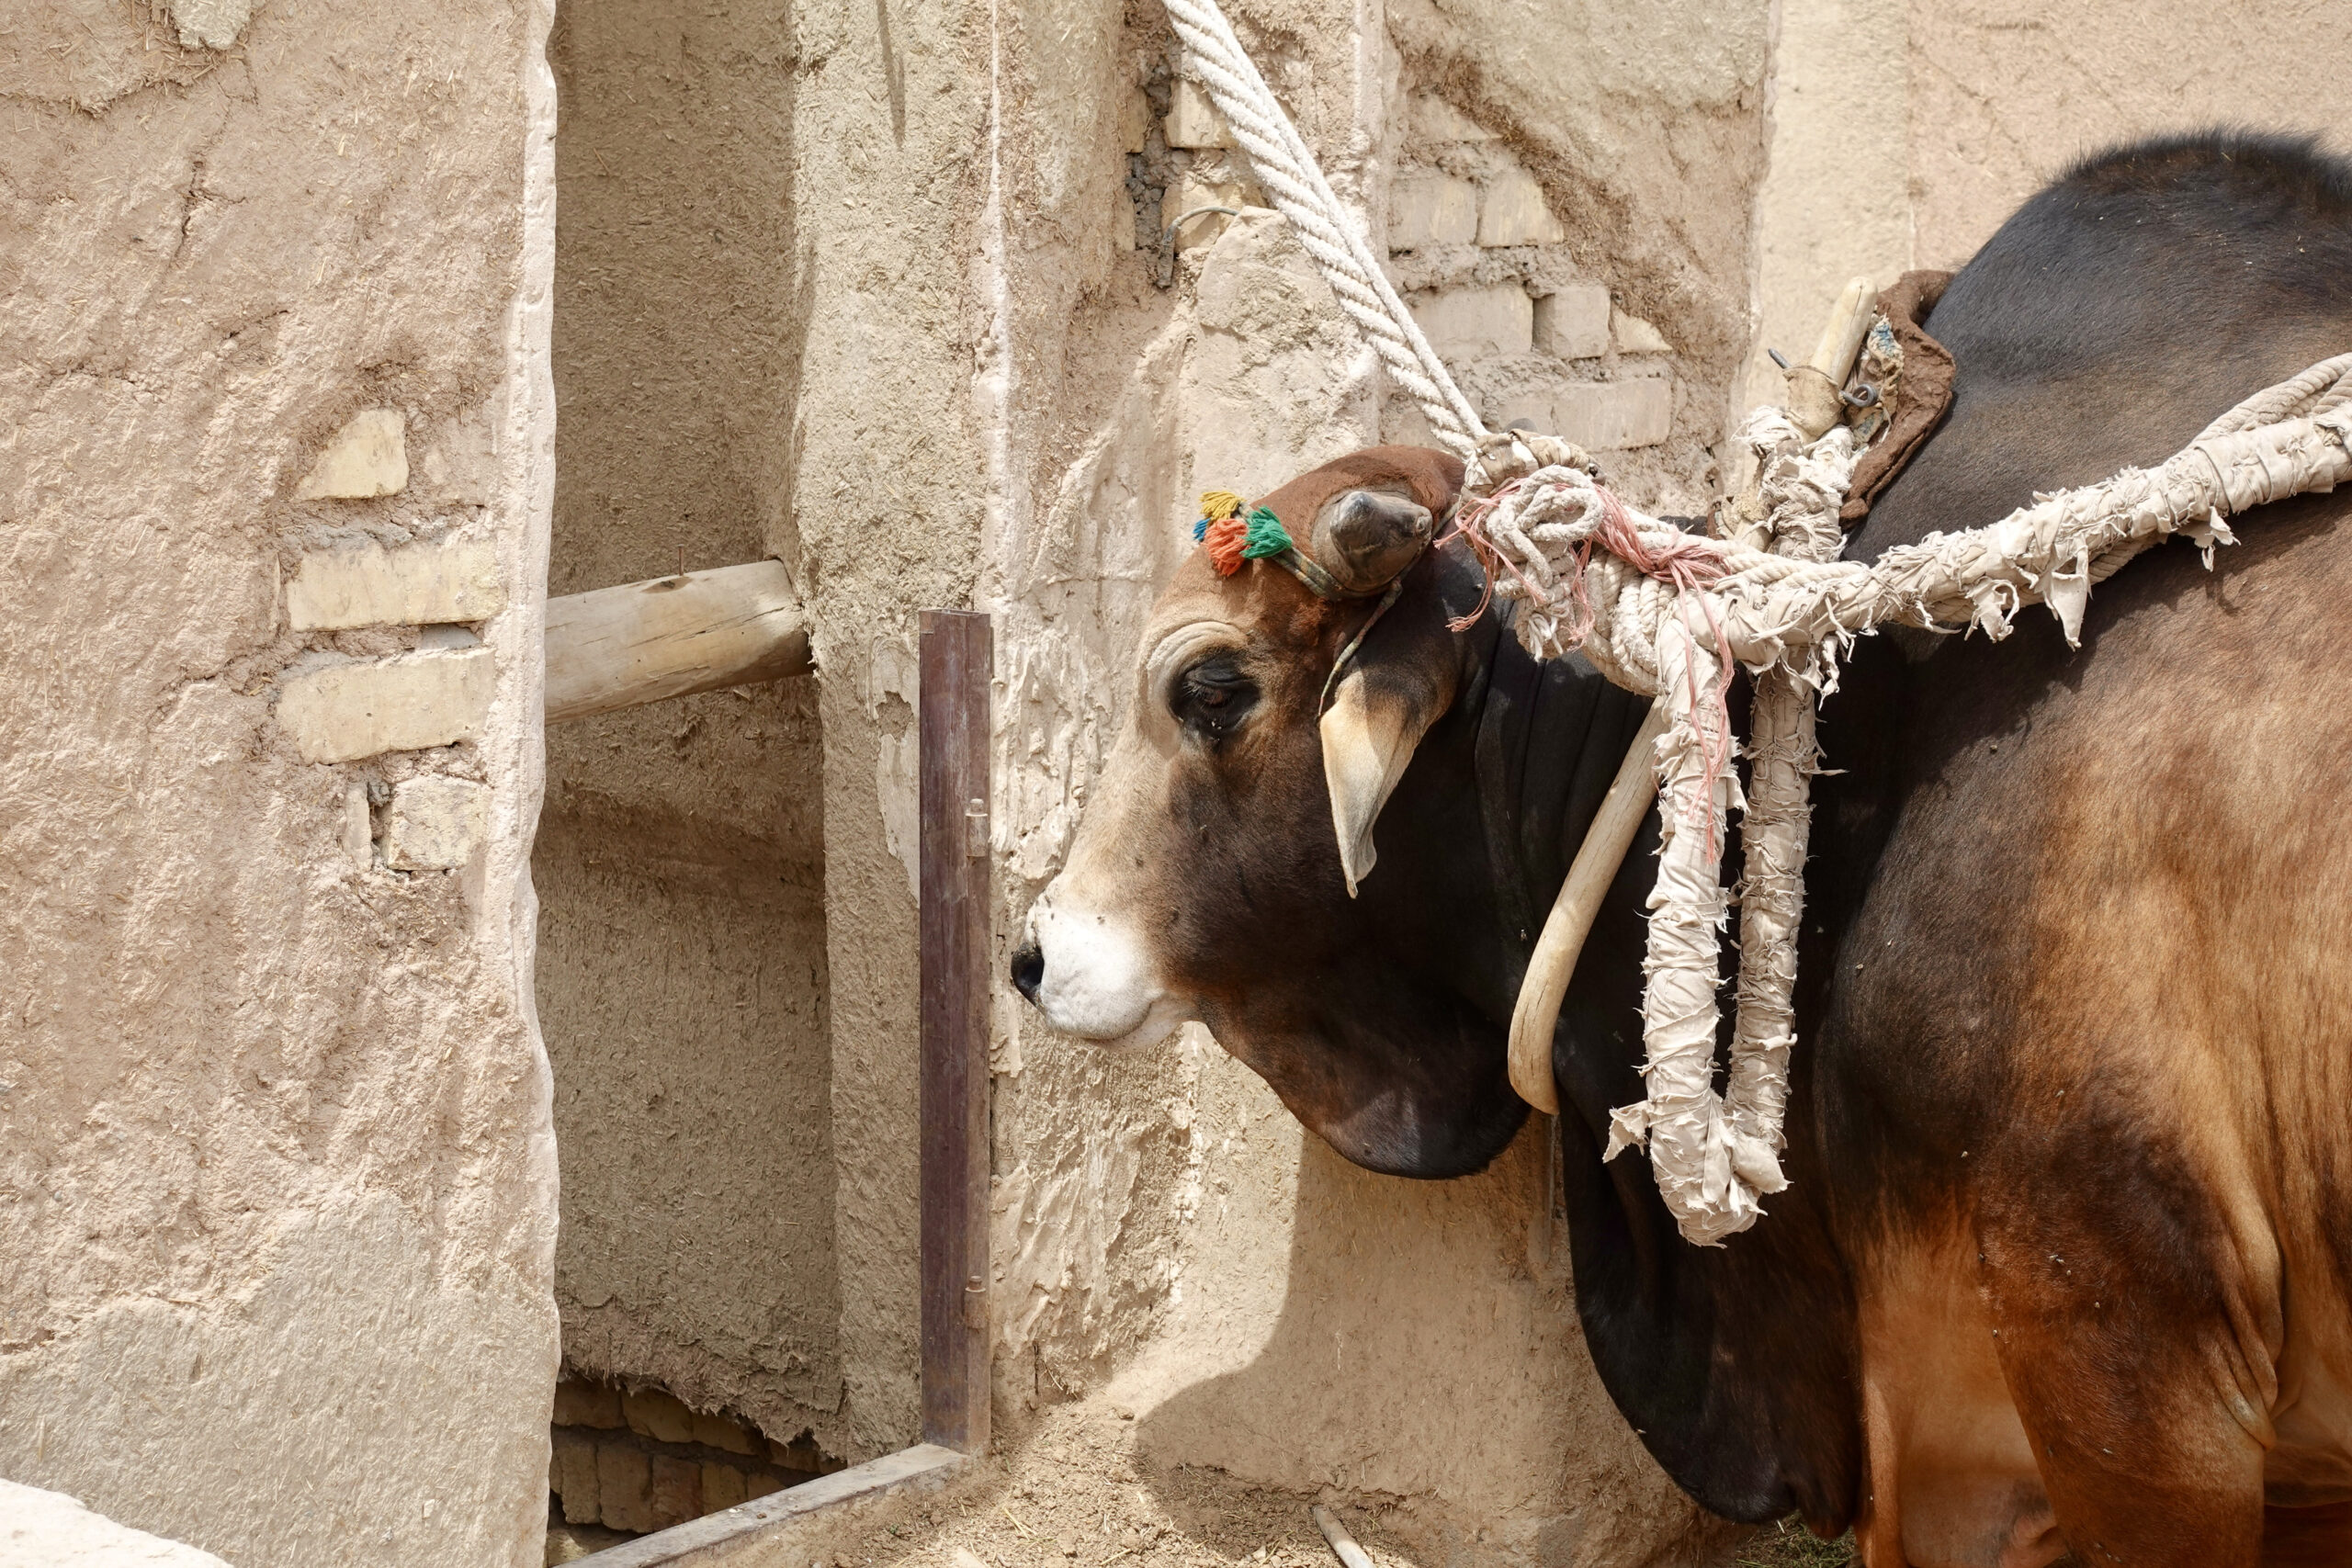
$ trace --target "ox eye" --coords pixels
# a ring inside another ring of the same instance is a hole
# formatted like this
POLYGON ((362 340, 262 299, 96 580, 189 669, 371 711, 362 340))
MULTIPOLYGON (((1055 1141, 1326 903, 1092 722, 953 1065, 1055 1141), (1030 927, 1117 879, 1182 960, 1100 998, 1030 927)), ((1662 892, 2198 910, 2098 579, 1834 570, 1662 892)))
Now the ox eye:
POLYGON ((1184 728, 1214 745, 1230 736, 1260 697, 1258 689, 1230 655, 1216 655, 1191 666, 1179 678, 1170 695, 1171 712, 1184 728))

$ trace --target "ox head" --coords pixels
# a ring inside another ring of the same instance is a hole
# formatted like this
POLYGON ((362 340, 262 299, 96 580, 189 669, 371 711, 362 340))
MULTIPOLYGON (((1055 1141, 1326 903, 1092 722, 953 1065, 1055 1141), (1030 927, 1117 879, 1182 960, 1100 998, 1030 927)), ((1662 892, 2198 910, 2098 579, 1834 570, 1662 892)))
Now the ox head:
POLYGON ((1427 733, 1457 701, 1469 666, 1464 638, 1448 631, 1447 578, 1457 599, 1476 571, 1429 547, 1460 485, 1461 465, 1434 450, 1375 447, 1308 473, 1265 499, 1308 564, 1260 558, 1221 574, 1204 547, 1188 558, 1155 608, 1137 653, 1133 709, 1073 843, 1066 867, 1035 903, 1012 978, 1057 1029, 1104 1043, 1147 1043, 1195 1019, 1269 1082, 1299 1120, 1359 1165, 1398 1174, 1442 1178, 1481 1168, 1509 1141, 1526 1113, 1505 1077, 1500 1032, 1415 967, 1427 950, 1411 936, 1456 919, 1413 863, 1481 853, 1469 788, 1439 791, 1473 810, 1464 841, 1443 843, 1447 824, 1419 820, 1388 838, 1401 873, 1372 880, 1375 826, 1427 733))

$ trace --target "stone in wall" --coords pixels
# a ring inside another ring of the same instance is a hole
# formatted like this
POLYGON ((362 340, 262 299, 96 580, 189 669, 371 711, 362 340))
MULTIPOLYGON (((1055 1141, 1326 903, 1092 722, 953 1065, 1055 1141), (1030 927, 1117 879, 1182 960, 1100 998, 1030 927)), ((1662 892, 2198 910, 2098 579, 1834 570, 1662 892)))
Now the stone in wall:
POLYGON ((1192 79, 1179 77, 1173 84, 1170 111, 1164 120, 1164 136, 1170 147, 1188 149, 1233 148, 1236 144, 1231 131, 1204 88, 1192 79))
POLYGON ((1613 309, 1611 314, 1611 333, 1618 352, 1627 354, 1663 354, 1671 352, 1671 346, 1657 327, 1645 319, 1613 309))
POLYGON ((345 784, 341 844, 345 861, 355 869, 367 870, 374 864, 374 829, 368 784, 354 780, 345 784))
POLYGON ((706 1464, 701 1468, 700 1476, 704 1508, 713 1512, 737 1506, 755 1495, 764 1495, 766 1492, 752 1494, 750 1480, 742 1471, 731 1466, 720 1464, 706 1464))
POLYGON ((1672 405, 1671 384, 1664 378, 1640 378, 1615 381, 1567 383, 1559 388, 1554 400, 1555 432, 1567 439, 1594 451, 1621 450, 1656 446, 1665 441, 1670 433, 1672 405))
POLYGON ((1480 414, 1489 429, 1519 428, 1552 434, 1556 417, 1557 387, 1547 382, 1499 391, 1481 400, 1480 414))
POLYGON ((506 603, 493 547, 486 539, 453 539, 409 544, 392 550, 371 539, 351 547, 305 553, 286 594, 288 624, 295 630, 339 629, 376 626, 475 622, 497 614, 506 603))
POLYGON ((737 1454, 752 1455, 763 1452, 759 1436, 755 1431, 721 1416, 705 1412, 691 1412, 691 1441, 737 1454))
POLYGON ((456 869, 470 863, 482 846, 487 833, 490 795, 486 786, 470 781, 434 773, 401 781, 393 787, 382 843, 385 863, 395 870, 456 869))
POLYGON ((422 457, 410 477, 421 493, 429 500, 484 506, 494 504, 497 493, 498 454, 492 408, 485 405, 439 423, 430 434, 422 457))
POLYGON ((1565 231, 1549 210, 1542 188, 1532 175, 1513 165, 1490 177, 1483 187, 1476 239, 1478 245, 1490 248, 1555 243, 1565 238, 1565 231))
POLYGON ((701 1466, 694 1461, 667 1454, 651 1455, 649 1491, 650 1516, 654 1529, 666 1529, 699 1516, 705 1511, 701 1489, 701 1466))
POLYGON ((1410 251, 1435 244, 1469 244, 1476 236, 1478 225, 1478 190, 1471 183, 1437 171, 1418 171, 1400 176, 1391 187, 1388 244, 1392 250, 1410 251))
POLYGON ((1143 88, 1139 85, 1120 96, 1118 107, 1121 148, 1125 153, 1139 154, 1146 152, 1154 119, 1150 99, 1143 88))
POLYGON ((326 499, 375 499, 397 494, 407 487, 408 468, 405 444, 405 416, 397 410, 375 409, 360 412, 336 432, 294 494, 298 501, 326 499))
POLYGON ((1414 135, 1424 142, 1439 145, 1498 141, 1497 133, 1483 129, 1437 93, 1418 93, 1410 100, 1409 125, 1414 135))
POLYGON ((1533 302, 1521 285, 1511 283, 1443 288, 1413 308, 1413 314, 1437 353, 1452 366, 1497 355, 1527 353, 1532 344, 1533 302))
POLYGON ((560 1427, 551 1434, 551 1470, 548 1485, 560 1500, 563 1518, 571 1524, 602 1524, 603 1517, 596 1439, 592 1432, 566 1431, 560 1427))
POLYGON ((305 762, 349 761, 388 751, 428 749, 481 736, 497 680, 492 654, 487 647, 458 649, 429 649, 376 660, 342 660, 287 676, 281 684, 276 716, 305 762))
POLYGON ((601 1522, 610 1528, 643 1533, 656 1529, 651 1487, 651 1455, 643 1449, 616 1442, 602 1442, 595 1446, 596 1520, 579 1519, 571 1522, 601 1522))
POLYGON ((1608 352, 1611 342, 1611 299, 1605 286, 1580 284, 1564 288, 1535 301, 1533 315, 1533 340, 1536 350, 1568 360, 1599 357, 1608 352))
POLYGON ((251 17, 254 0, 170 0, 170 10, 181 47, 226 51, 233 48, 251 17))
POLYGON ((658 1390, 632 1390, 624 1394, 622 1404, 628 1429, 662 1442, 681 1443, 694 1441, 693 1412, 673 1396, 658 1390))
POLYGON ((1161 203, 1160 224, 1164 230, 1194 213, 1176 230, 1175 245, 1180 253, 1214 242, 1232 220, 1230 213, 1265 209, 1267 198, 1244 166, 1227 163, 1207 162, 1185 170, 1166 191, 1161 203), (1203 211, 1206 209, 1226 209, 1228 212, 1203 211))
POLYGON ((612 1385, 568 1376, 557 1385, 553 1419, 556 1427, 584 1427, 616 1430, 628 1425, 623 1413, 621 1390, 612 1385))

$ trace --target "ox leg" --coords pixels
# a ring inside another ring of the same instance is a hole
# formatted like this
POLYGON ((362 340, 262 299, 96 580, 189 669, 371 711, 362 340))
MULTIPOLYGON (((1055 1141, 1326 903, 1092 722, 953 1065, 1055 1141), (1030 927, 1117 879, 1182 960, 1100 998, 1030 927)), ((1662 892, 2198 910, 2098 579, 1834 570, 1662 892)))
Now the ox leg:
POLYGON ((2310 1507, 2271 1507, 2266 1510, 2261 1562, 2263 1568, 2338 1568, 2352 1562, 2352 1502, 2310 1507))
POLYGON ((2209 1229, 2162 1213, 2163 1203, 2118 1182, 2092 1202, 2131 1208, 2138 1225, 2119 1226, 2117 1213, 2069 1213, 2024 1200, 1981 1225, 1980 1280, 1997 1339, 2000 1360, 2065 1544, 2084 1568, 2257 1568, 2264 1540, 2265 1394, 2256 1366, 2267 1371, 2269 1359, 2257 1342, 2251 1365, 2239 1331, 2249 1317, 2232 1309, 2230 1270, 2214 1258, 2209 1229))
POLYGON ((2135 1368, 2130 1357, 2101 1353, 2108 1346, 2069 1347, 2052 1338, 2020 1333, 2018 1346, 2003 1358, 2062 1537, 2084 1568, 2129 1563, 2133 1568, 2254 1568, 2264 1561, 2263 1449, 2215 1397, 2211 1379, 2192 1367, 2183 1376, 2160 1355, 2135 1368))

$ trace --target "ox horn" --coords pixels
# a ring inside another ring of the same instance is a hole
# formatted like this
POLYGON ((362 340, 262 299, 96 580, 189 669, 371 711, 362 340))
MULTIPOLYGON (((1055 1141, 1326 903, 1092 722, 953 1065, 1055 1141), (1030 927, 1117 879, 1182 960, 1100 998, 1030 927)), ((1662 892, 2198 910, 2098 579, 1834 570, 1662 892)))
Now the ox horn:
POLYGON ((1655 773, 1656 742, 1668 728, 1664 700, 1654 705, 1634 739, 1585 836, 1540 935, 1515 1004, 1509 1039, 1509 1076, 1515 1091, 1534 1109, 1556 1116, 1560 1110, 1552 1060, 1554 1035, 1565 992, 1600 903, 1623 863, 1657 792, 1655 773))
POLYGON ((1431 512, 1405 496, 1378 490, 1358 489, 1339 492, 1318 509, 1308 536, 1311 557, 1346 592, 1361 595, 1375 594, 1410 566, 1429 544, 1435 525, 1431 512))

